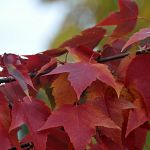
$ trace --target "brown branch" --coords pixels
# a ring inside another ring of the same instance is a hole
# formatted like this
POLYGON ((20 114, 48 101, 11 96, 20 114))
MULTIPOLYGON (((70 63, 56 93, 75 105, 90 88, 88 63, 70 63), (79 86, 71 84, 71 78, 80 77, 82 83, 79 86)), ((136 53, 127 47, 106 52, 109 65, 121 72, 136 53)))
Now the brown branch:
MULTIPOLYGON (((9 83, 17 80, 14 80, 16 79, 11 76, 7 77, 0 77, 0 84, 5 83, 9 83)), ((52 70, 47 70, 43 71, 41 74, 37 75, 40 76, 48 73, 52 70)), ((30 77, 32 78, 36 77, 36 73, 35 72, 33 73, 29 73, 30 77)))
MULTIPOLYGON (((129 52, 124 52, 126 53, 122 53, 115 55, 106 57, 102 57, 97 59, 97 62, 102 63, 110 61, 112 61, 116 60, 121 59, 129 55, 131 53, 129 52)), ((143 50, 138 50, 136 53, 136 55, 145 54, 150 54, 150 48, 143 50)))
MULTIPOLYGON (((129 55, 131 53, 127 52, 124 52, 126 53, 121 53, 113 56, 103 57, 97 59, 98 64, 99 63, 102 63, 110 61, 112 61, 116 60, 121 59, 129 55)), ((3 83, 9 83, 15 81, 15 79, 11 76, 7 77, 1 77, 0 80, 0 84, 3 83)), ((139 50, 135 53, 138 55, 143 54, 150 54, 150 47, 149 49, 141 50, 143 51, 139 50)), ((49 73, 51 70, 47 70, 45 71, 38 76, 43 75, 49 73)), ((29 73, 30 77, 33 78, 36 76, 36 73, 29 73)))

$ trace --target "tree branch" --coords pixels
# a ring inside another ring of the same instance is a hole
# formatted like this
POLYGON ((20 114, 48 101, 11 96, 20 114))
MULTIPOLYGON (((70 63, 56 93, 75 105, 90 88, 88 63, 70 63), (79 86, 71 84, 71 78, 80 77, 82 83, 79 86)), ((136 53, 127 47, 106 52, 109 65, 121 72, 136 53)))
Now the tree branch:
MULTIPOLYGON (((107 57, 98 58, 97 61, 97 62, 102 63, 110 61, 112 61, 116 60, 121 59, 129 55, 131 53, 129 52, 124 52, 126 53, 122 53, 115 55, 107 57)), ((145 54, 150 54, 150 48, 142 50, 138 50, 136 53, 136 55, 145 54)))
MULTIPOLYGON (((14 80, 16 79, 11 76, 7 77, 0 77, 0 84, 5 83, 9 83, 17 80, 14 80)), ((40 76, 48 73, 52 70, 47 70, 43 71, 41 74, 37 75, 40 76)), ((30 77, 32 78, 36 77, 36 73, 35 72, 33 73, 29 73, 30 77)))
MULTIPOLYGON (((126 53, 121 53, 113 56, 103 57, 97 59, 98 64, 99 63, 102 63, 110 61, 112 61, 116 60, 121 59, 129 55, 131 53, 129 52, 124 52, 126 53)), ((3 83, 9 83, 15 81, 15 79, 11 76, 7 77, 1 77, 0 80, 0 84, 3 83)), ((150 48, 142 50, 138 50, 136 53, 136 55, 145 54, 150 54, 150 48)), ((43 75, 49 73, 51 70, 47 70, 45 71, 38 76, 43 75)), ((30 77, 33 78, 36 76, 36 73, 29 73, 30 77)))

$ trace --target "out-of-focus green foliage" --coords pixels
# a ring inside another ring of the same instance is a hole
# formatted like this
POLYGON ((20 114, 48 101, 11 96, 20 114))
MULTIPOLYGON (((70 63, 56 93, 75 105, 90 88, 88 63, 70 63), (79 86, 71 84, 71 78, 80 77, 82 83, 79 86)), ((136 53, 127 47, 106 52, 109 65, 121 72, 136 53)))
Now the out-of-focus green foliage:
POLYGON ((146 19, 144 20, 145 19, 140 19, 139 18, 137 27, 138 29, 143 28, 149 26, 150 26, 150 0, 138 0, 139 12, 139 17, 142 17, 146 19))
POLYGON ((105 17, 109 12, 114 10, 117 9, 117 4, 115 0, 77 0, 77 2, 76 3, 72 3, 72 0, 68 0, 68 5, 70 8, 70 13, 67 15, 63 25, 62 26, 59 32, 52 45, 52 47, 56 47, 62 43, 64 41, 69 38, 78 33, 82 30, 95 24, 101 19, 105 17))

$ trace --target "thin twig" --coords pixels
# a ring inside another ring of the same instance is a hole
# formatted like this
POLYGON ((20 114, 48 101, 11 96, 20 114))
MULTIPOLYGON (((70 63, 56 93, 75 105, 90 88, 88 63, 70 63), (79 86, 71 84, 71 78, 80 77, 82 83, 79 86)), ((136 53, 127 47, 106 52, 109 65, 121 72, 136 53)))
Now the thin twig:
MULTIPOLYGON (((112 61, 116 60, 121 59, 129 55, 131 53, 129 52, 124 52, 126 53, 122 53, 115 55, 106 57, 102 57, 97 59, 97 62, 102 63, 110 61, 112 61)), ((150 54, 150 48, 148 49, 140 51, 142 50, 138 50, 136 53, 136 55, 145 54, 150 54)))
MULTIPOLYGON (((9 83, 17 80, 14 80, 16 79, 11 76, 7 77, 1 77, 0 80, 0 84, 5 83, 9 83)), ((46 70, 39 74, 38 76, 40 76, 48 73, 52 70, 50 69, 51 70, 46 70)), ((32 78, 36 77, 36 73, 35 72, 33 73, 29 73, 30 77, 32 78)))

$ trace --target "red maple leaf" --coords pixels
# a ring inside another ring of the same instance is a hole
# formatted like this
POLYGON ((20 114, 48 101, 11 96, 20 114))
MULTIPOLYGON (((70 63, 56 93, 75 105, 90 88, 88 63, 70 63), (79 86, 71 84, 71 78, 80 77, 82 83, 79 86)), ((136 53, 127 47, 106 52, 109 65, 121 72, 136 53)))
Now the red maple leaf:
POLYGON ((41 101, 33 98, 31 102, 28 97, 26 97, 22 100, 24 101, 15 101, 12 110, 12 120, 11 125, 9 130, 11 131, 19 127, 24 124, 26 124, 27 125, 29 129, 29 134, 27 139, 26 137, 26 141, 31 142, 31 141, 33 142, 36 149, 37 150, 45 149, 46 147, 47 135, 45 134, 41 134, 36 131, 44 124, 44 123, 48 117, 50 113, 50 109, 41 101))
MULTIPOLYGON (((110 55, 110 57, 121 53, 121 50, 124 44, 125 44, 125 40, 117 39, 119 40, 115 40, 111 45, 107 44, 106 43, 103 47, 103 51, 101 53, 101 58, 109 57, 110 55)), ((112 71, 115 72, 117 69, 119 65, 121 60, 115 60, 113 61, 109 61, 104 63, 107 64, 112 71)))
POLYGON ((136 150, 142 150, 144 147, 146 139, 147 131, 147 130, 140 127, 138 128, 132 132, 131 133, 127 138, 125 141, 125 147, 130 150, 133 150, 131 149, 136 150))
POLYGON ((51 58, 51 55, 46 55, 39 53, 38 54, 32 55, 23 55, 28 59, 23 60, 25 61, 25 65, 28 71, 30 72, 34 72, 38 71, 41 67, 49 62, 50 62, 51 58))
POLYGON ((126 76, 125 81, 126 86, 130 86, 140 93, 140 94, 142 97, 146 106, 146 108, 148 112, 149 116, 150 114, 150 109, 149 111, 150 106, 150 102, 149 104, 150 98, 150 91, 149 93, 150 87, 149 85, 150 81, 150 75, 149 77, 150 71, 150 55, 143 54, 145 55, 137 56, 131 61, 131 62, 128 67, 126 76))
MULTIPOLYGON (((125 110, 135 108, 135 107, 127 98, 127 100, 120 95, 119 100, 117 96, 117 95, 113 89, 105 85, 99 81, 96 81, 92 83, 92 84, 87 90, 86 97, 88 101, 88 103, 92 103, 93 105, 97 106, 99 110, 100 110, 105 114, 111 118, 118 126, 122 127, 123 121, 124 121, 123 112, 125 110)), ((121 131, 117 129, 110 129, 103 127, 99 127, 100 133, 100 134, 104 135, 103 134, 121 147, 122 147, 122 142, 121 131)))
POLYGON ((61 74, 52 84, 53 85, 51 85, 53 89, 52 94, 54 96, 55 100, 56 106, 58 106, 58 107, 65 104, 73 104, 77 101, 77 97, 75 92, 73 88, 70 84, 70 83, 67 79, 68 75, 66 72, 65 74, 61 74), (61 82, 61 87, 60 85, 61 82))
POLYGON ((80 35, 77 35, 67 41, 65 41, 61 46, 60 44, 59 48, 71 47, 72 48, 77 47, 83 45, 93 49, 96 45, 97 47, 97 45, 104 36, 105 32, 106 32, 105 29, 104 29, 100 27, 92 27, 90 28, 89 28, 85 30, 82 31, 80 35))
POLYGON ((81 150, 85 149, 86 145, 89 141, 91 137, 95 134, 95 127, 98 126, 103 126, 109 128, 115 128, 119 129, 119 127, 109 118, 105 115, 99 110, 92 105, 88 104, 85 104, 77 106, 69 105, 65 105, 60 108, 52 113, 44 125, 40 130, 51 129, 49 128, 63 126, 65 130, 68 134, 70 138, 70 139, 74 146, 76 150, 81 150))
POLYGON ((113 37, 111 38, 116 37, 118 38, 123 36, 127 34, 133 30, 136 24, 138 13, 138 7, 135 1, 129 0, 118 0, 119 4, 120 11, 118 12, 114 12, 112 13, 106 18, 96 25, 99 26, 116 25, 117 25, 116 29, 113 32, 111 36, 113 37))
POLYGON ((6 75, 10 75, 14 77, 18 82, 27 96, 29 96, 29 92, 28 85, 30 85, 34 90, 34 87, 30 77, 28 73, 28 71, 25 67, 23 61, 22 63, 22 59, 18 56, 13 54, 4 54, 3 58, 3 62, 8 72, 7 74, 6 72, 6 75))
POLYGON ((12 131, 14 132, 9 132, 9 128, 11 123, 11 118, 10 111, 8 105, 8 104, 2 93, 0 93, 0 150, 6 150, 12 147, 17 147, 18 149, 19 150, 20 150, 20 146, 18 141, 17 138, 17 130, 12 131))
POLYGON ((137 99, 134 101, 134 103, 136 107, 134 109, 130 110, 129 115, 127 127, 126 133, 126 137, 128 136, 130 132, 134 130, 149 120, 147 114, 147 112, 142 101, 143 100, 137 99))
POLYGON ((106 65, 102 64, 93 64, 81 62, 77 63, 68 63, 59 67, 58 67, 51 72, 47 74, 46 75, 46 76, 54 74, 58 74, 67 72, 69 73, 68 78, 68 79, 71 83, 71 85, 74 89, 77 95, 77 96, 79 100, 80 96, 85 89, 89 86, 90 86, 91 83, 97 79, 98 79, 103 82, 114 88, 119 95, 122 85, 121 87, 119 83, 118 85, 115 80, 115 79, 109 70, 106 65))
POLYGON ((84 47, 82 44, 81 46, 75 47, 73 48, 69 47, 65 48, 74 56, 75 56, 76 60, 77 62, 77 60, 86 62, 90 62, 101 56, 101 54, 97 52, 94 52, 93 49, 90 48, 84 45, 84 47))
POLYGON ((53 128, 49 130, 49 132, 46 146, 46 150, 64 150, 68 149, 69 150, 73 150, 73 148, 71 149, 69 149, 69 146, 73 145, 70 143, 70 140, 66 132, 61 130, 62 129, 57 128, 53 128))
POLYGON ((129 39, 125 45, 123 46, 122 51, 124 50, 129 46, 134 43, 138 42, 147 38, 150 37, 150 28, 145 28, 143 29, 142 29, 138 32, 134 33, 129 39))

